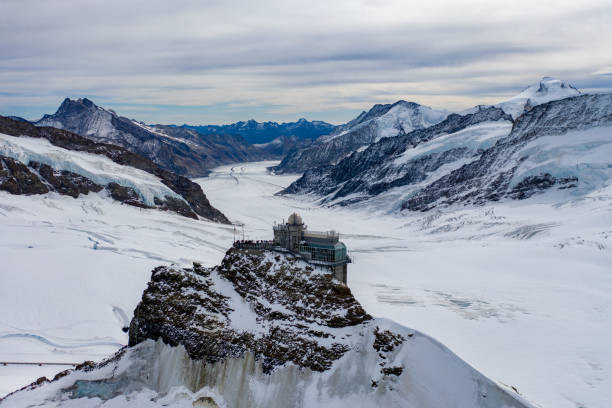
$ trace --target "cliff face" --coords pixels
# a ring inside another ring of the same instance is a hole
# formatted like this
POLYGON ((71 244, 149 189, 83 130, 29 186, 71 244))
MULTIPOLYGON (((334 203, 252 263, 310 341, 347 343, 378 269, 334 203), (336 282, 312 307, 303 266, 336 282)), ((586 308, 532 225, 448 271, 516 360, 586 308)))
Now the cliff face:
MULTIPOLYGON (((141 170, 154 176, 173 193, 181 199, 170 197, 160 197, 157 202, 148 203, 148 205, 172 210, 192 218, 197 218, 196 214, 209 220, 224 223, 229 223, 228 219, 218 210, 212 206, 199 185, 184 177, 163 169, 149 159, 112 144, 97 143, 76 134, 64 130, 48 127, 37 127, 27 122, 17 121, 7 117, 0 116, 0 133, 16 137, 25 136, 33 138, 46 139, 53 145, 69 151, 84 152, 106 157, 115 163, 141 170)), ((56 172, 54 178, 49 178, 39 173, 47 182, 47 189, 41 187, 39 193, 45 193, 50 189, 60 192, 65 191, 60 187, 53 187, 54 180, 61 175, 60 169, 44 168, 45 173, 52 177, 51 173, 56 172)), ((113 198, 123 197, 130 193, 111 185, 109 189, 113 198)), ((8 160, 4 158, 2 168, 5 175, 5 183, 10 179, 14 178, 8 171, 8 160)), ((15 179, 7 184, 6 191, 22 191, 26 194, 29 187, 19 190, 9 187, 19 181, 15 179)), ((23 163, 36 172, 36 163, 23 163)), ((38 185, 39 176, 32 177, 33 185, 38 185)), ((64 178, 68 177, 74 179, 74 175, 63 174, 64 178)), ((95 187, 88 190, 98 191, 102 188, 95 187)), ((74 192, 74 186, 69 189, 74 192)), ((127 188, 131 186, 118 186, 127 188)), ((20 170, 25 173, 25 168, 20 170)))
POLYGON ((86 401, 91 406, 132 404, 141 406, 273 407, 343 406, 436 407, 456 406, 483 407, 532 407, 516 393, 502 388, 476 371, 443 346, 427 336, 384 319, 375 319, 368 315, 354 298, 347 287, 334 280, 326 270, 318 270, 286 253, 237 249, 230 249, 220 265, 208 269, 196 264, 191 268, 156 267, 129 328, 130 346, 119 351, 114 357, 99 364, 90 363, 60 374, 52 382, 45 379, 8 396, 0 404, 4 407, 35 406, 55 406, 60 402, 76 404, 86 401))

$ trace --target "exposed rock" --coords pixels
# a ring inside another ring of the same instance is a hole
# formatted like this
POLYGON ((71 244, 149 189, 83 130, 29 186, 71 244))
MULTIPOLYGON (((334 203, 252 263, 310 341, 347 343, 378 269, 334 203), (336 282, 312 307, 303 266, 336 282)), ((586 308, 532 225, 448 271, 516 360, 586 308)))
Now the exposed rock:
POLYGON ((193 182, 187 178, 165 170, 150 160, 137 154, 131 152, 121 147, 109 144, 97 143, 76 134, 64 130, 48 127, 38 127, 26 122, 17 121, 0 115, 0 133, 15 136, 25 136, 48 139, 54 145, 70 150, 81 151, 96 154, 104 155, 116 163, 133 167, 155 175, 168 187, 178 195, 182 196, 196 214, 212 221, 223 223, 229 223, 228 219, 218 210, 211 205, 198 184, 193 182))
POLYGON ((214 362, 251 352, 260 360, 266 372, 289 361, 316 371, 326 370, 349 349, 341 340, 322 346, 320 339, 334 338, 329 329, 358 325, 372 319, 356 301, 347 287, 334 281, 332 275, 318 271, 294 257, 263 251, 233 249, 229 250, 220 266, 207 269, 196 265, 191 269, 177 269, 170 267, 159 267, 154 270, 149 284, 134 314, 130 327, 130 346, 148 339, 161 339, 169 345, 183 345, 192 358, 214 362), (218 291, 210 273, 226 278, 254 313, 258 324, 266 329, 261 333, 253 333, 231 325, 232 306, 229 298, 218 291), (319 330, 307 329, 315 325, 319 330))
POLYGON ((111 197, 116 200, 126 204, 142 208, 151 208, 142 201, 140 197, 133 188, 122 186, 114 182, 110 182, 106 187, 109 192, 111 197))
POLYGON ((43 183, 38 176, 34 173, 24 164, 12 158, 4 156, 0 156, 0 190, 6 191, 12 194, 22 195, 44 194, 49 191, 48 187, 43 183))
POLYGON ((136 310, 130 326, 130 347, 124 347, 111 358, 97 364, 86 362, 57 379, 32 384, 1 399, 0 403, 11 407, 73 405, 85 404, 95 407, 142 403, 155 406, 254 407, 277 408, 312 406, 335 407, 340 403, 350 406, 398 406, 416 408, 435 408, 443 406, 530 408, 530 403, 485 377, 433 339, 384 319, 372 319, 359 305, 345 286, 338 285, 328 270, 318 270, 288 253, 233 249, 226 254, 221 265, 209 269, 195 263, 192 268, 181 269, 175 266, 156 268, 136 310))
POLYGON ((487 122, 510 122, 511 118, 500 109, 489 107, 464 116, 452 114, 440 123, 424 129, 415 130, 407 134, 382 139, 362 151, 356 152, 333 166, 324 166, 306 171, 303 176, 280 193, 283 194, 313 194, 326 197, 326 202, 331 201, 342 204, 340 199, 358 193, 360 200, 368 199, 392 188, 419 183, 442 166, 476 154, 473 147, 454 145, 447 150, 437 151, 395 164, 395 160, 407 151, 442 136, 458 132, 475 125, 487 122))
POLYGON ((81 194, 87 194, 90 192, 97 192, 102 191, 103 187, 87 178, 72 172, 66 171, 56 171, 48 165, 35 162, 30 162, 28 167, 35 169, 38 173, 46 182, 52 186, 53 190, 63 195, 68 195, 76 198, 81 194))

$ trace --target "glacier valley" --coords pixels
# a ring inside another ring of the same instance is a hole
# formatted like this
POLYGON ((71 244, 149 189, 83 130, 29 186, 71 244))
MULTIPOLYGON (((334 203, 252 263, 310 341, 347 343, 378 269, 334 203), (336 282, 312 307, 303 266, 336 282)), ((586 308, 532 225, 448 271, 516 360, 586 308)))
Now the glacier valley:
MULTIPOLYGON (((612 398, 612 351, 608 345, 612 332, 612 253, 610 249, 612 233, 612 187, 604 185, 580 197, 551 200, 548 193, 529 200, 491 203, 478 207, 454 207, 422 213, 389 214, 384 210, 318 206, 311 202, 274 194, 298 179, 293 175, 271 175, 265 170, 279 162, 260 162, 215 168, 208 178, 198 179, 209 199, 233 222, 243 224, 244 228, 193 220, 170 213, 131 207, 107 200, 100 192, 74 198, 51 193, 39 196, 14 196, 0 191, 0 255, 3 261, 0 307, 6 312, 0 324, 0 361, 78 362, 105 359, 129 341, 124 331, 155 266, 166 263, 187 266, 196 261, 207 267, 219 264, 234 238, 269 239, 272 225, 296 210, 315 231, 333 228, 340 231, 354 261, 349 267, 348 284, 358 301, 373 316, 386 318, 435 338, 484 375, 504 386, 515 387, 527 400, 539 406, 604 408, 612 398)), ((65 366, 0 366, 0 397, 43 376, 52 377, 65 366)), ((142 343, 133 353, 154 353, 159 344, 142 343)), ((182 350, 158 350, 161 365, 165 356, 182 350)), ((181 395, 167 394, 169 400, 181 395)))

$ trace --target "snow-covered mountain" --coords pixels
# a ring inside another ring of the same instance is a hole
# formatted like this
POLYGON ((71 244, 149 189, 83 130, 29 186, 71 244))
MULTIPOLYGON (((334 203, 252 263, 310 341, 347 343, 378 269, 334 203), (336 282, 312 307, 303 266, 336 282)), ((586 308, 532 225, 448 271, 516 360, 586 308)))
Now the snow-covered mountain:
MULTIPOLYGON (((610 181, 609 159, 612 146, 612 94, 580 95, 537 104, 550 96, 560 93, 542 85, 538 88, 530 87, 529 98, 514 98, 525 110, 516 120, 505 111, 509 104, 497 107, 480 107, 465 115, 453 114, 439 124, 398 137, 380 140, 364 150, 356 152, 333 166, 324 166, 310 170, 285 190, 283 194, 311 194, 329 204, 371 204, 391 210, 426 210, 458 202, 479 204, 504 199, 523 199, 548 190, 566 194, 581 195, 602 187, 610 181)), ((547 83, 572 94, 578 92, 559 81, 547 79, 547 83)), ((509 111, 516 112, 516 105, 509 111)))
POLYGON ((417 129, 423 129, 440 122, 448 115, 447 111, 437 110, 411 102, 402 101, 391 104, 377 104, 367 112, 364 111, 354 119, 346 124, 338 127, 328 135, 322 136, 309 146, 292 152, 283 158, 282 162, 271 170, 279 174, 284 173, 301 173, 308 169, 323 165, 334 164, 349 154, 379 140, 384 137, 392 137, 405 134, 417 129))
POLYGON ((251 145, 238 135, 209 133, 205 135, 184 127, 156 125, 150 126, 132 119, 119 116, 112 110, 100 107, 87 98, 75 100, 66 98, 53 115, 46 115, 34 124, 38 126, 47 126, 70 131, 98 142, 115 144, 152 160, 163 168, 179 174, 192 177, 205 175, 210 168, 223 164, 266 159, 271 157, 268 153, 251 145))
POLYGON ((298 121, 294 122, 279 123, 275 122, 258 122, 252 119, 247 121, 242 121, 226 125, 204 125, 198 126, 184 125, 181 127, 192 129, 202 134, 229 134, 240 135, 248 142, 254 144, 264 144, 272 141, 280 137, 285 137, 296 138, 300 140, 314 140, 320 136, 328 134, 334 130, 337 126, 321 121, 309 121, 301 117, 298 121))
POLYGON ((367 314, 346 286, 334 280, 330 274, 315 268, 290 254, 232 248, 228 251, 220 265, 206 269, 196 262, 191 269, 165 265, 154 269, 149 283, 135 311, 129 328, 130 345, 100 364, 88 363, 58 374, 52 381, 43 378, 2 400, 2 407, 75 405, 100 406, 120 406, 127 403, 143 406, 264 407, 309 407, 372 406, 431 408, 452 406, 525 408, 533 407, 515 392, 488 379, 432 338, 386 319, 376 319, 367 314))
POLYGON ((540 82, 529 86, 516 96, 506 101, 494 105, 499 107, 516 119, 523 113, 528 110, 537 105, 552 101, 579 95, 580 91, 571 85, 561 80, 549 77, 543 77, 540 82))
POLYGON ((201 216, 213 221, 228 223, 227 218, 209 203, 200 186, 186 178, 162 169, 150 160, 115 145, 97 143, 73 133, 50 127, 36 127, 29 123, 0 116, 0 189, 16 195, 46 194, 51 191, 76 198, 82 194, 96 193, 107 194, 112 198, 126 204, 144 208, 156 208, 173 211, 184 216, 196 219, 201 216))

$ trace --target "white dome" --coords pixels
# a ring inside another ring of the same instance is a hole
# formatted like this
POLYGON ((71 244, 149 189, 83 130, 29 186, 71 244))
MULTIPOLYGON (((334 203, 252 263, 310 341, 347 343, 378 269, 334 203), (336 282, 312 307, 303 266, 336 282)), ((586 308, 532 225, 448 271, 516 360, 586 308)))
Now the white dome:
POLYGON ((294 213, 290 215, 288 219, 288 224, 293 225, 299 225, 303 224, 303 222, 301 216, 296 213, 294 213))

